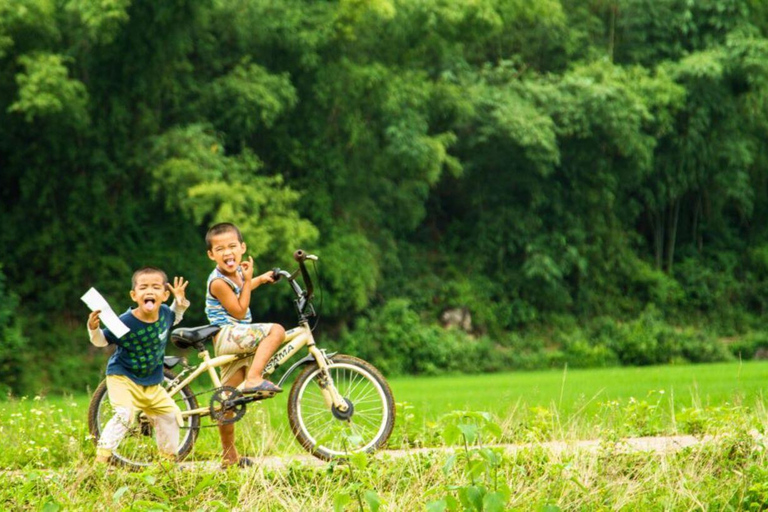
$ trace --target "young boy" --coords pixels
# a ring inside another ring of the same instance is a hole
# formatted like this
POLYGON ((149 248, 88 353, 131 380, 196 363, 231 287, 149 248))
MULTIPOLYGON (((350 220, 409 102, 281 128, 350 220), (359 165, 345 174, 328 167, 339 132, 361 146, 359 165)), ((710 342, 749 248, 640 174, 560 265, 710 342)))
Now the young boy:
MULTIPOLYGON (((253 258, 249 256, 247 261, 241 261, 246 250, 241 231, 232 223, 220 223, 211 227, 206 235, 208 257, 215 262, 216 266, 208 278, 205 310, 210 324, 222 326, 214 341, 215 356, 255 352, 252 357, 239 360, 221 368, 221 380, 224 385, 235 387, 244 382, 242 393, 247 394, 260 394, 269 397, 283 390, 262 377, 266 363, 285 339, 285 331, 282 326, 272 323, 253 323, 249 307, 252 290, 266 283, 274 283, 271 271, 253 278, 253 258)), ((223 463, 225 467, 234 464, 249 465, 249 460, 239 458, 235 445, 234 424, 219 426, 223 451, 223 463)))
POLYGON ((133 273, 130 297, 138 305, 120 316, 120 320, 131 330, 119 339, 107 329, 99 330, 101 311, 92 311, 88 321, 89 336, 92 344, 101 348, 113 343, 118 347, 108 361, 106 376, 108 395, 115 413, 103 430, 97 446, 97 463, 106 463, 127 432, 129 424, 134 420, 137 410, 143 411, 154 424, 158 448, 162 456, 171 460, 175 459, 178 447, 181 418, 179 408, 163 387, 163 360, 170 327, 180 322, 189 302, 184 295, 188 282, 179 277, 174 278, 174 286, 169 285, 165 272, 155 267, 144 267, 133 273), (163 304, 172 293, 175 299, 170 307, 163 304))

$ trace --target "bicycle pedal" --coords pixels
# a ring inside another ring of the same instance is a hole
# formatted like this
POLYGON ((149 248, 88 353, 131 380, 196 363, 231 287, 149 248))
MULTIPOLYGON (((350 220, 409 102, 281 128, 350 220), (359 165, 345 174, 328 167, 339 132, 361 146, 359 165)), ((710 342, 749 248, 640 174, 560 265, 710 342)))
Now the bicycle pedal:
POLYGON ((233 401, 233 404, 246 404, 262 400, 273 397, 276 393, 268 392, 258 392, 260 393, 250 394, 245 396, 237 399, 233 401))

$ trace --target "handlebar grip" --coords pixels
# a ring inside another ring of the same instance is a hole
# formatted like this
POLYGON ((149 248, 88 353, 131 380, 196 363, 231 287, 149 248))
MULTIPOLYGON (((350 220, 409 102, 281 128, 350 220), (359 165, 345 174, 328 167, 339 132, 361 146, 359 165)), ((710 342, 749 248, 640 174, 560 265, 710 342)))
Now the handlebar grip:
POLYGON ((272 277, 274 280, 274 282, 278 282, 281 278, 282 277, 280 273, 280 268, 275 267, 275 268, 272 269, 272 277))
POLYGON ((299 262, 303 262, 306 258, 307 253, 303 250, 300 249, 295 251, 293 256, 296 261, 299 262))

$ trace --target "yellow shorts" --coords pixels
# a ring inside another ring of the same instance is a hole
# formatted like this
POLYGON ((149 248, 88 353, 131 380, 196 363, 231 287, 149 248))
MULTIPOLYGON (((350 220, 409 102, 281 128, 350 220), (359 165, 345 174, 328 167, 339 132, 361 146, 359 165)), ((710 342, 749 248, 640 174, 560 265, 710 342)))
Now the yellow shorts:
POLYGON ((178 424, 182 425, 180 409, 164 388, 160 385, 144 386, 136 383, 126 376, 120 375, 108 375, 106 379, 109 399, 113 407, 124 407, 131 412, 130 418, 134 418, 136 410, 140 410, 149 416, 161 416, 172 413, 177 417, 178 424))
MULTIPOLYGON (((232 324, 224 326, 217 335, 214 341, 214 352, 216 356, 235 354, 253 354, 261 340, 268 336, 272 328, 273 323, 260 323, 258 324, 232 324)), ((254 360, 252 356, 240 359, 220 367, 220 376, 222 384, 226 384, 241 368, 245 368, 246 374, 254 360)))

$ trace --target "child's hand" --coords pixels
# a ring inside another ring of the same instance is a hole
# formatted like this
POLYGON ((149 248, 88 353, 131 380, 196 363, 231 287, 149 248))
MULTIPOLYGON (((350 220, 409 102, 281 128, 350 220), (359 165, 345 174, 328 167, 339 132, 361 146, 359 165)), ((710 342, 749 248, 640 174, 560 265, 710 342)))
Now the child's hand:
POLYGON ((243 261, 240 265, 242 269, 244 274, 244 278, 246 282, 250 281, 253 277, 254 265, 253 259, 250 255, 247 261, 243 261))
POLYGON ((102 310, 96 310, 91 312, 89 316, 88 323, 88 328, 91 330, 95 330, 99 328, 100 324, 100 320, 99 316, 102 310))
POLYGON ((177 303, 181 304, 185 304, 187 301, 185 297, 185 290, 188 284, 188 281, 185 281, 183 277, 174 277, 174 284, 172 287, 170 283, 165 284, 169 289, 173 295, 177 303))
POLYGON ((269 271, 256 277, 255 280, 257 281, 259 285, 267 283, 271 284, 275 282, 274 276, 272 270, 269 271))

